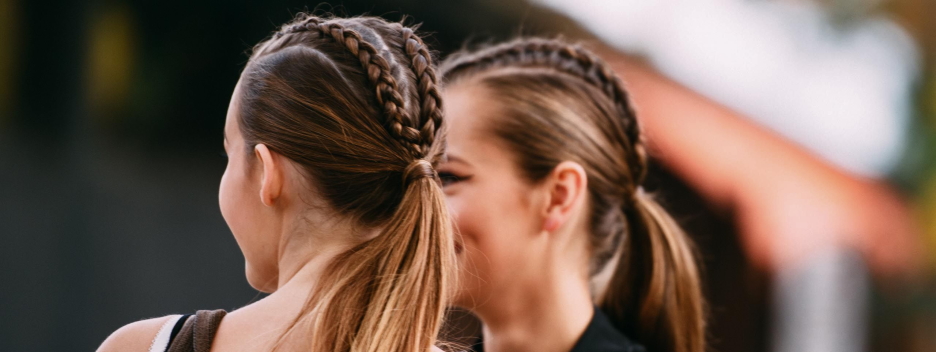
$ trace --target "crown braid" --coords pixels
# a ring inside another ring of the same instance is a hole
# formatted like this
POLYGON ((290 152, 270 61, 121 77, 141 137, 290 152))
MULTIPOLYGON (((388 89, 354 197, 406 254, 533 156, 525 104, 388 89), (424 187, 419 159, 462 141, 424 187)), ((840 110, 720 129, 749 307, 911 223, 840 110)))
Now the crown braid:
POLYGON ((458 54, 439 68, 447 81, 453 81, 464 75, 494 68, 519 67, 536 67, 549 68, 581 78, 601 91, 612 100, 621 117, 618 121, 623 135, 626 139, 624 145, 633 145, 633 153, 626 153, 632 167, 631 177, 635 185, 641 185, 647 174, 647 157, 638 122, 621 80, 602 59, 578 45, 567 44, 556 40, 534 38, 522 39, 493 46, 471 54, 458 54))
POLYGON ((420 130, 409 125, 411 120, 407 115, 404 100, 397 83, 391 72, 389 61, 372 45, 363 39, 359 33, 334 22, 324 21, 320 17, 310 16, 304 20, 276 33, 273 37, 278 38, 286 34, 313 31, 319 32, 322 37, 330 37, 338 43, 344 44, 348 51, 357 57, 367 73, 368 80, 375 86, 376 99, 383 109, 386 119, 387 130, 392 136, 403 144, 417 159, 425 156, 424 137, 420 130))

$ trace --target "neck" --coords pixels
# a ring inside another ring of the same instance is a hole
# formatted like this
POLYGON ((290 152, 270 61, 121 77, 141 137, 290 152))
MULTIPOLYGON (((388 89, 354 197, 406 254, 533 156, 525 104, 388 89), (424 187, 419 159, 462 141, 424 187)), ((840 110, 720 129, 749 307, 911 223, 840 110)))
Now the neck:
POLYGON ((307 295, 315 288, 318 281, 331 261, 338 253, 322 253, 288 267, 290 269, 279 274, 277 290, 269 296, 280 295, 287 293, 297 291, 307 295))
POLYGON ((327 246, 309 245, 312 247, 332 247, 332 248, 303 251, 285 251, 279 265, 279 273, 277 277, 277 288, 276 292, 292 287, 299 286, 308 288, 312 288, 321 276, 324 271, 334 258, 343 251, 346 247, 336 248, 339 246, 327 246))
POLYGON ((488 352, 523 351, 566 352, 571 350, 589 324, 594 314, 594 310, 587 280, 579 273, 565 269, 561 265, 551 266, 555 270, 540 270, 544 273, 532 280, 526 280, 524 284, 514 285, 514 289, 503 292, 497 292, 496 296, 475 311, 484 324, 483 330, 484 350, 488 352))
MULTIPOLYGON (((318 283, 328 267, 337 255, 351 247, 352 242, 338 240, 352 238, 356 233, 349 229, 321 226, 315 229, 299 229, 293 232, 296 236, 284 237, 279 246, 278 274, 271 282, 271 294, 263 299, 236 310, 226 316, 218 330, 219 336, 216 341, 226 341, 242 350, 272 350, 279 343, 283 343, 282 347, 291 350, 308 350, 307 339, 287 335, 287 330, 295 326, 296 320, 303 311, 311 293, 317 288, 318 283), (250 331, 250 334, 236 333, 239 331, 250 331)), ((219 350, 230 350, 219 346, 219 350)))
POLYGON ((351 242, 333 240, 337 238, 353 238, 354 234, 351 230, 338 228, 326 228, 333 233, 327 236, 307 230, 298 232, 303 235, 285 237, 280 246, 280 254, 275 291, 263 300, 265 304, 275 304, 286 311, 301 311, 309 296, 316 288, 320 279, 336 256, 351 247, 351 242))
POLYGON ((217 350, 254 350, 259 351, 282 350, 273 348, 280 345, 287 350, 308 350, 307 339, 289 335, 287 331, 295 326, 295 322, 314 289, 325 268, 333 256, 315 256, 304 263, 297 263, 293 272, 283 280, 275 292, 256 302, 234 311, 223 319, 214 344, 218 346, 217 350), (244 334, 245 330, 250 334, 244 334))
POLYGON ((311 214, 290 214, 283 219, 292 219, 303 218, 309 220, 287 222, 280 226, 289 232, 280 236, 278 265, 277 284, 277 291, 290 287, 298 286, 309 289, 313 288, 323 272, 335 257, 354 246, 358 240, 362 240, 377 230, 359 228, 345 219, 330 213, 315 213, 311 214), (309 226, 312 222, 316 226, 309 226))
POLYGON ((267 308, 276 306, 276 312, 299 312, 305 304, 309 296, 315 289, 322 275, 332 260, 340 251, 336 249, 328 252, 321 252, 314 255, 304 257, 302 260, 298 259, 289 260, 287 265, 281 266, 280 273, 277 279, 277 289, 267 297, 256 303, 267 308))

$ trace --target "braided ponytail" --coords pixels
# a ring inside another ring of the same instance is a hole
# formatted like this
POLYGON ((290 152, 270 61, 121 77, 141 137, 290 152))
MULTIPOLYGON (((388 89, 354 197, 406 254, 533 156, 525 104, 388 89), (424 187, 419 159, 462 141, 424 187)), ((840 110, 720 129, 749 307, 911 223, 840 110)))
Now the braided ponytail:
POLYGON ((438 132, 442 122, 441 103, 436 87, 434 67, 428 51, 411 29, 376 18, 327 19, 302 14, 266 41, 256 46, 242 77, 241 129, 249 146, 262 142, 303 167, 317 190, 339 212, 367 227, 379 228, 379 234, 338 255, 327 267, 291 328, 281 337, 279 347, 287 341, 301 340, 317 352, 426 352, 435 344, 447 303, 455 262, 452 230, 434 162, 441 158, 443 140, 438 132), (413 69, 416 79, 398 72, 413 69))
POLYGON ((587 174, 591 215, 592 273, 597 274, 618 254, 618 260, 608 288, 596 295, 599 307, 612 318, 617 327, 652 351, 669 352, 702 352, 705 348, 704 301, 701 292, 699 274, 690 240, 660 205, 642 190, 641 185, 647 173, 647 157, 638 122, 620 78, 598 57, 581 47, 547 39, 521 39, 476 51, 457 54, 441 65, 445 85, 475 84, 483 88, 499 107, 498 119, 488 126, 515 154, 526 177, 533 182, 543 179, 562 161, 574 161, 583 166, 587 174))

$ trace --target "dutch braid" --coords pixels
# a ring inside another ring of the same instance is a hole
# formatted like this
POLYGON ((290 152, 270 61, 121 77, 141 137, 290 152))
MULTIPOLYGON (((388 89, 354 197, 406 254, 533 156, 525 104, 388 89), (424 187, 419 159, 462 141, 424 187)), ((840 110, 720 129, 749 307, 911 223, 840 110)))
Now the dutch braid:
POLYGON ((580 78, 598 89, 611 98, 621 117, 618 121, 626 140, 622 145, 633 145, 633 153, 626 153, 633 169, 631 177, 635 185, 640 185, 646 177, 647 169, 647 155, 637 120, 622 81, 603 60, 578 45, 573 45, 554 40, 534 38, 517 40, 493 46, 472 54, 460 54, 439 67, 443 77, 450 81, 456 79, 460 76, 493 68, 516 67, 541 67, 554 69, 580 78))
POLYGON ((392 76, 389 62, 374 46, 362 39, 361 35, 352 29, 347 29, 338 23, 323 21, 319 18, 314 16, 310 16, 304 20, 287 27, 283 30, 275 34, 276 39, 286 34, 310 31, 316 31, 323 37, 330 37, 338 43, 344 44, 348 51, 357 57, 367 73, 368 80, 375 86, 375 93, 378 103, 382 106, 386 119, 386 126, 389 133, 407 148, 418 158, 424 156, 423 138, 421 131, 409 125, 411 120, 407 115, 404 100, 395 78, 392 76))
POLYGON ((420 112, 418 122, 421 126, 419 130, 422 140, 423 155, 429 154, 429 148, 434 144, 436 135, 442 124, 442 107, 440 94, 437 87, 437 78, 433 68, 431 54, 420 38, 416 36, 411 28, 404 27, 402 31, 406 55, 410 58, 410 66, 417 79, 417 85, 420 107, 420 112))

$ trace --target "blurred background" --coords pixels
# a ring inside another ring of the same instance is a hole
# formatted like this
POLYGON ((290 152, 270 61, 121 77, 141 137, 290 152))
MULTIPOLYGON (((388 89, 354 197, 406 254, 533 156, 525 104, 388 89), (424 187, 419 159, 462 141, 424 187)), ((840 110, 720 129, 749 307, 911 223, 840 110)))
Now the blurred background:
MULTIPOLYGON (((757 181, 766 190, 781 179, 803 176, 802 190, 861 196, 804 198, 803 207, 851 209, 833 223, 824 216, 799 216, 714 197, 701 182, 660 144, 652 185, 699 244, 710 305, 712 351, 936 351, 936 212, 936 2, 929 0, 466 0, 456 1, 400 0, 317 2, 288 1, 138 0, 39 1, 0 0, 0 323, 2 351, 78 351, 95 349, 113 330, 138 319, 204 309, 235 309, 261 297, 243 277, 243 259, 217 208, 217 187, 226 162, 222 157, 222 128, 228 101, 251 46, 300 11, 315 10, 343 15, 371 14, 421 24, 428 42, 443 56, 468 44, 502 40, 521 35, 560 35, 601 47, 608 60, 625 70, 632 62, 674 88, 673 105, 688 94, 720 109, 721 120, 688 114, 678 118, 702 120, 714 131, 739 136, 713 120, 753 127, 749 141, 769 140, 778 152, 734 160, 738 168, 778 167, 785 171, 757 181), (750 221, 765 225, 751 230, 750 221)), ((735 154, 701 148, 685 152, 689 158, 729 158, 735 154)), ((767 199, 796 204, 802 197, 784 193, 767 199)), ((651 139, 681 138, 661 129, 649 132, 651 139)), ((748 144, 731 145, 729 137, 721 147, 743 151, 748 144)), ((634 90, 640 91, 642 76, 635 76, 634 90)))

